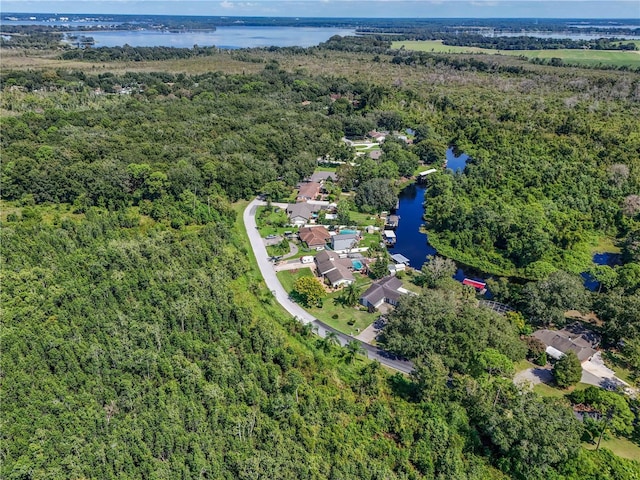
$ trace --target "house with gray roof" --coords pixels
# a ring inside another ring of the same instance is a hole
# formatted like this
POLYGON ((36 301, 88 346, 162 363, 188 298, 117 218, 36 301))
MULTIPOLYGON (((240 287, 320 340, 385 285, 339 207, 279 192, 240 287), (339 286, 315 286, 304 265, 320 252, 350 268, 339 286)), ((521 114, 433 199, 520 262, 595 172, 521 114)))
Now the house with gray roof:
POLYGON ((327 171, 318 171, 313 173, 309 179, 310 182, 317 182, 319 183, 324 182, 330 179, 335 182, 337 180, 337 176, 335 172, 327 171))
POLYGON ((331 238, 331 246, 333 250, 338 251, 349 250, 355 247, 360 239, 359 233, 340 233, 342 234, 333 235, 331 238))
POLYGON ((387 303, 396 307, 399 299, 404 293, 399 289, 402 288, 402 284, 401 280, 394 276, 388 276, 374 283, 364 292, 360 298, 360 303, 364 306, 370 308, 379 308, 383 303, 387 303))
POLYGON ((567 326, 561 330, 552 330, 544 329, 536 331, 531 335, 546 345, 546 353, 554 359, 558 359, 568 352, 573 351, 577 356, 581 363, 590 359, 597 351, 596 349, 600 341, 600 337, 594 332, 577 321, 576 323, 567 326))
POLYGON ((289 204, 287 207, 286 212, 289 218, 289 224, 297 226, 303 226, 309 223, 312 217, 314 212, 317 211, 317 207, 307 203, 298 203, 294 204, 289 204))
POLYGON ((334 252, 324 250, 320 252, 315 258, 317 273, 328 283, 335 288, 339 286, 351 284, 355 281, 352 271, 353 266, 351 260, 347 258, 341 258, 334 252))

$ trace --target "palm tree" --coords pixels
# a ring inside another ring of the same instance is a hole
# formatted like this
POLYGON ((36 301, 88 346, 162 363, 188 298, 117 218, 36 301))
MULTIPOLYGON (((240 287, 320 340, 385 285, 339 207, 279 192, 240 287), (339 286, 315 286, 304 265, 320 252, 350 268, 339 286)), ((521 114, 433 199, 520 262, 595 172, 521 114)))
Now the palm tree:
POLYGON ((357 288, 355 283, 351 283, 344 289, 344 303, 348 306, 355 306, 358 301, 360 296, 359 293, 359 289, 357 288))
POLYGON ((346 345, 345 349, 345 361, 348 363, 352 363, 355 358, 359 355, 365 354, 364 349, 359 341, 353 340, 346 345))
POLYGON ((323 349, 327 352, 331 350, 334 345, 339 345, 339 341, 338 337, 336 333, 332 331, 328 332, 325 337, 321 339, 321 345, 323 349))

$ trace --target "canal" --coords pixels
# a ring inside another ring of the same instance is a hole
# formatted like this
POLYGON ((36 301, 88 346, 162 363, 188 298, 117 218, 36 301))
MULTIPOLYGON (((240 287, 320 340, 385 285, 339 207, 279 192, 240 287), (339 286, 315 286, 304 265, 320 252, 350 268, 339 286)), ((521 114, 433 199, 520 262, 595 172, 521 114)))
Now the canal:
MULTIPOLYGON (((389 249, 390 253, 400 253, 409 259, 411 268, 419 270, 426 261, 426 256, 438 254, 436 250, 429 242, 427 234, 422 232, 424 209, 424 196, 426 188, 424 184, 414 183, 403 189, 399 195, 399 206, 397 212, 400 218, 396 233, 397 240, 395 246, 389 249)), ((458 268, 454 278, 460 282, 466 277, 474 280, 485 281, 490 275, 467 268, 458 268)), ((620 263, 620 255, 609 253, 595 253, 592 261, 596 265, 606 265, 613 266, 620 263)), ((598 289, 599 283, 587 272, 583 272, 582 275, 586 289, 594 291, 598 289)), ((448 165, 459 171, 464 168, 464 162, 454 166, 449 163, 448 165)))

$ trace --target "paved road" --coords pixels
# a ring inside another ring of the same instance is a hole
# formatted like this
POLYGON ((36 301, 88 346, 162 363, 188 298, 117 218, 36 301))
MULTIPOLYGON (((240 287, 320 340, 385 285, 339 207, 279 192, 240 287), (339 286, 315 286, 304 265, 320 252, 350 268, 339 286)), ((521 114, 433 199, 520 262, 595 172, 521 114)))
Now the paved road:
POLYGON ((288 294, 282 286, 271 263, 269 262, 265 246, 256 225, 255 214, 258 206, 266 205, 267 203, 256 199, 249 204, 243 214, 243 221, 255 256, 260 270, 267 286, 272 292, 279 303, 293 316, 304 324, 311 323, 319 336, 324 337, 330 332, 334 332, 342 346, 352 341, 357 341, 361 344, 369 359, 376 360, 386 366, 404 373, 409 373, 414 369, 411 362, 397 358, 392 354, 342 333, 325 324, 317 319, 297 304, 291 301, 288 294))

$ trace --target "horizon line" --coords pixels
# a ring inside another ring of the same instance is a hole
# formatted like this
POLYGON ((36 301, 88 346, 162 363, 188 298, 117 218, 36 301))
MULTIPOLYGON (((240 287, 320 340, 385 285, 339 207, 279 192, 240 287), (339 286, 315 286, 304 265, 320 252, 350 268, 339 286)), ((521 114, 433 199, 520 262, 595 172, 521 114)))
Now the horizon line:
POLYGON ((367 17, 349 16, 331 17, 296 15, 291 16, 281 15, 268 16, 262 15, 214 15, 192 14, 187 13, 181 14, 169 14, 165 13, 161 14, 149 13, 103 13, 51 12, 13 11, 0 13, 2 17, 15 14, 24 15, 59 15, 98 16, 125 16, 134 17, 143 16, 166 17, 192 17, 215 18, 261 18, 294 19, 302 18, 309 19, 337 20, 346 19, 377 20, 479 20, 520 20, 524 19, 531 20, 559 20, 563 21, 574 20, 606 21, 611 20, 620 20, 636 22, 640 28, 640 18, 636 17, 552 17, 530 16, 504 17, 419 17, 367 17))

